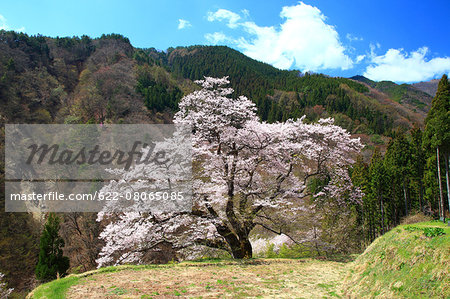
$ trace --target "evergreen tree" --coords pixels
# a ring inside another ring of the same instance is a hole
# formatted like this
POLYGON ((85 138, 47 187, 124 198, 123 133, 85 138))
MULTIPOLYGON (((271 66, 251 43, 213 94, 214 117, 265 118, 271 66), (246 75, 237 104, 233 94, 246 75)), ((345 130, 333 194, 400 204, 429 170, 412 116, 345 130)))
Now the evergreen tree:
POLYGON ((69 267, 69 261, 68 257, 63 256, 63 248, 65 244, 63 239, 59 236, 60 222, 60 218, 52 213, 50 213, 41 236, 40 243, 39 261, 36 267, 36 277, 40 280, 49 280, 57 278, 57 275, 64 276, 69 267))
POLYGON ((438 217, 441 216, 441 202, 439 196, 439 188, 437 179, 437 169, 436 156, 437 155, 433 154, 427 157, 425 167, 423 179, 425 188, 424 189, 424 200, 427 204, 427 207, 423 209, 429 213, 433 213, 433 211, 438 210, 439 212, 438 217))
POLYGON ((410 208, 409 210, 410 203, 408 199, 409 189, 408 191, 409 182, 411 175, 411 154, 410 145, 404 134, 402 133, 396 135, 394 139, 389 143, 385 157, 385 167, 390 175, 391 190, 391 203, 390 201, 391 210, 394 214, 395 223, 399 223, 401 216, 408 216, 410 208), (404 209, 404 213, 401 213, 401 206, 404 209))
POLYGON ((372 212, 370 209, 369 196, 366 195, 370 194, 368 165, 363 161, 363 158, 360 154, 357 158, 356 162, 353 166, 351 179, 354 186, 359 187, 364 195, 363 198, 363 204, 357 207, 358 209, 358 216, 357 223, 362 226, 362 230, 364 235, 364 240, 370 242, 372 237, 371 231, 373 228, 372 222, 370 217, 372 212))
POLYGON ((425 166, 425 153, 422 146, 423 140, 423 133, 420 128, 414 128, 411 132, 411 171, 413 184, 412 185, 419 202, 416 202, 420 211, 423 211, 424 199, 424 186, 423 181, 425 166))
MULTIPOLYGON (((387 184, 387 172, 383 162, 383 157, 380 152, 378 148, 376 148, 372 157, 369 169, 370 184, 371 190, 370 188, 369 198, 371 202, 371 207, 376 206, 375 202, 378 204, 379 212, 379 216, 373 218, 382 218, 377 220, 379 224, 378 229, 381 229, 381 234, 383 234, 387 231, 386 226, 386 211, 385 207, 387 184)), ((373 214, 376 214, 375 210, 373 214)))
POLYGON ((429 156, 436 154, 436 159, 438 175, 438 186, 439 184, 441 218, 444 219, 445 214, 444 201, 444 194, 441 177, 441 158, 443 158, 445 162, 445 167, 447 191, 447 200, 450 208, 450 192, 448 192, 449 186, 448 162, 450 153, 450 84, 447 75, 443 75, 439 83, 436 95, 432 102, 432 106, 425 120, 425 125, 424 144, 428 151, 429 156))

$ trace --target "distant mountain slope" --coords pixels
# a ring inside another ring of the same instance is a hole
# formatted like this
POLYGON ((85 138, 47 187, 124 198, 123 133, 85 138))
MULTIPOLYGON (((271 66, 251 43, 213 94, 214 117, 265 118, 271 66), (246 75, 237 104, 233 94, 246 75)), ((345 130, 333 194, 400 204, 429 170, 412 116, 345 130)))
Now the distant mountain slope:
POLYGON ((384 93, 389 96, 389 98, 409 108, 416 109, 427 112, 431 106, 432 96, 429 94, 414 86, 415 85, 403 84, 399 85, 393 82, 389 81, 382 81, 376 82, 362 76, 355 76, 350 79, 352 79, 364 83, 373 88, 379 91, 384 93))
POLYGON ((153 120, 146 110, 141 96, 135 91, 137 83, 135 70, 136 62, 133 58, 134 49, 127 38, 117 34, 105 35, 97 39, 92 39, 86 36, 70 38, 49 38, 41 36, 29 36, 23 33, 8 32, 1 30, 0 35, 0 119, 6 123, 66 123, 118 121, 127 122, 148 122, 153 120))
POLYGON ((400 91, 408 96, 393 99, 401 104, 385 101, 385 97, 392 100, 392 95, 381 96, 372 94, 370 90, 371 82, 364 84, 358 84, 353 80, 342 78, 332 78, 324 75, 310 74, 302 74, 297 71, 285 71, 279 70, 267 64, 256 61, 235 50, 225 47, 199 46, 173 48, 168 51, 167 68, 178 76, 192 80, 199 79, 204 75, 209 76, 218 76, 229 75, 232 85, 237 94, 244 94, 257 103, 260 116, 264 119, 270 121, 280 121, 290 117, 297 117, 304 114, 310 119, 320 116, 332 116, 336 118, 339 124, 356 133, 382 134, 399 125, 409 129, 414 123, 421 125, 424 118, 424 113, 428 108, 428 99, 431 103, 431 98, 422 92, 411 87, 403 87, 407 92, 400 91))
POLYGON ((439 79, 431 79, 433 80, 411 84, 414 87, 428 94, 433 97, 435 96, 437 89, 439 81, 439 79))

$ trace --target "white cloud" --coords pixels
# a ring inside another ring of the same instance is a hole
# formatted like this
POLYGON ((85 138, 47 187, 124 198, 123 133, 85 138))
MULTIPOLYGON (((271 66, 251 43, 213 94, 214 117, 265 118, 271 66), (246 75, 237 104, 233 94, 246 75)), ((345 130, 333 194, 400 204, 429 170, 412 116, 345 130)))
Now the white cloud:
POLYGON ((2 15, 0 15, 0 30, 8 30, 8 26, 6 24, 6 18, 2 15))
POLYGON ((182 19, 177 20, 179 21, 178 25, 178 29, 184 29, 192 26, 190 22, 186 20, 182 19))
POLYGON ((376 81, 387 80, 398 82, 414 82, 425 81, 450 72, 450 57, 439 57, 428 60, 426 58, 428 51, 428 47, 423 47, 415 51, 413 51, 408 54, 402 49, 390 49, 383 55, 377 56, 372 51, 371 64, 366 69, 364 76, 376 81))
POLYGON ((350 42, 357 41, 363 41, 363 38, 361 37, 356 36, 349 33, 347 33, 346 37, 350 42))
POLYGON ((231 28, 236 28, 238 25, 238 21, 242 18, 237 14, 235 13, 225 9, 219 9, 215 12, 208 12, 207 20, 211 22, 214 21, 221 21, 225 20, 228 21, 227 26, 231 28))
POLYGON ((266 27, 257 25, 253 22, 239 22, 240 16, 232 12, 220 9, 215 13, 208 14, 208 20, 227 20, 230 28, 240 27, 250 35, 250 39, 242 37, 234 40, 237 46, 247 55, 253 58, 273 65, 279 68, 286 69, 294 67, 304 71, 317 71, 325 69, 350 69, 353 65, 353 61, 345 53, 346 49, 341 43, 335 27, 325 23, 326 18, 318 8, 300 2, 298 5, 283 7, 280 15, 285 21, 278 26, 272 26, 266 27))
POLYGON ((370 57, 372 57, 376 56, 375 51, 377 49, 381 48, 381 46, 378 42, 375 44, 371 43, 369 44, 370 50, 370 57))
POLYGON ((0 13, 0 30, 13 30, 19 32, 23 32, 25 29, 26 28, 22 26, 22 27, 14 29, 10 27, 7 23, 7 19, 2 15, 0 13))
POLYGON ((220 43, 227 42, 231 41, 230 38, 226 36, 223 32, 215 32, 213 33, 209 33, 205 34, 205 37, 210 44, 215 45, 219 44, 220 43))
POLYGON ((356 59, 356 63, 359 63, 366 58, 366 55, 358 55, 356 59))

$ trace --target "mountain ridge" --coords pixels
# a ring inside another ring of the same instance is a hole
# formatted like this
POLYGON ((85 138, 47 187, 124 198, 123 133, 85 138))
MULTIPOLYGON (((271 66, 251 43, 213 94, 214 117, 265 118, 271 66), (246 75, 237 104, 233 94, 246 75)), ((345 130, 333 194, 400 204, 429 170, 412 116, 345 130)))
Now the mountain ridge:
POLYGON ((145 49, 134 48, 127 37, 117 34, 108 34, 95 39, 86 36, 69 38, 35 36, 9 31, 1 31, 0 38, 3 42, 0 49, 5 54, 0 60, 0 72, 2 80, 0 84, 0 105, 4 112, 1 116, 3 121, 22 121, 46 123, 123 121, 128 122, 170 122, 180 97, 196 89, 193 81, 208 76, 220 77, 228 75, 236 95, 245 95, 257 104, 259 117, 270 122, 281 121, 306 115, 311 122, 320 117, 334 117, 337 123, 355 134, 387 134, 400 125, 406 129, 423 125, 424 115, 432 98, 414 87, 400 87, 407 90, 409 103, 390 91, 399 87, 392 82, 385 90, 375 89, 383 94, 374 93, 372 82, 362 82, 356 78, 331 77, 321 74, 303 74, 298 71, 279 70, 268 64, 254 60, 235 50, 225 46, 195 46, 170 48, 164 53, 153 48, 145 49))
POLYGON ((434 97, 437 91, 439 80, 440 79, 431 79, 433 80, 419 82, 411 84, 413 86, 416 88, 425 92, 431 96, 434 97))

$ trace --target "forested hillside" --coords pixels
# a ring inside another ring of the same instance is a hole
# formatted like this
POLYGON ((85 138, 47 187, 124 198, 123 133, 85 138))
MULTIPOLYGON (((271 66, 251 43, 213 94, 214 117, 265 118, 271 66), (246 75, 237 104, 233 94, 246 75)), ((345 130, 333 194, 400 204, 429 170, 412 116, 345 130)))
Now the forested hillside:
MULTIPOLYGON (((167 61, 162 60, 175 75, 193 80, 201 79, 203 75, 219 77, 228 75, 237 94, 244 94, 250 98, 257 104, 260 117, 270 122, 286 120, 288 118, 295 118, 305 114, 311 121, 324 114, 333 116, 340 125, 356 133, 369 134, 388 134, 392 128, 402 126, 406 129, 411 128, 414 123, 419 124, 423 121, 424 115, 419 115, 409 107, 399 106, 386 98, 399 102, 397 99, 385 94, 381 97, 371 94, 367 86, 345 78, 333 78, 319 74, 303 74, 297 71, 284 71, 278 70, 266 64, 255 61, 232 49, 225 47, 194 46, 186 48, 169 49, 167 61)), ((428 102, 428 106, 421 106, 422 110, 428 108, 432 98, 421 92, 428 102)))
MULTIPOLYGON (((293 222, 282 219, 276 219, 282 225, 272 232, 281 234, 282 230, 305 233, 309 245, 296 244, 292 248, 295 258, 307 254, 314 256, 359 252, 370 242, 396 225, 414 210, 423 211, 432 216, 442 215, 445 190, 439 194, 436 164, 445 162, 435 158, 436 147, 448 154, 447 139, 432 137, 444 135, 446 127, 441 125, 448 109, 448 81, 443 79, 437 96, 432 103, 429 95, 409 85, 397 85, 391 82, 373 82, 363 77, 335 78, 320 74, 283 71, 252 59, 231 48, 219 46, 198 46, 170 48, 166 51, 134 48, 126 37, 116 34, 102 35, 99 39, 86 36, 68 38, 37 36, 0 30, 0 120, 1 124, 0 197, 2 208, 5 198, 4 124, 11 123, 61 124, 110 123, 172 123, 182 98, 201 87, 194 83, 205 76, 218 77, 227 76, 234 91, 232 98, 245 94, 255 105, 259 126, 274 125, 290 118, 297 119, 305 115, 305 123, 298 128, 314 128, 320 118, 332 117, 337 125, 349 131, 353 137, 360 137, 365 148, 355 164, 343 166, 345 184, 352 184, 362 191, 360 201, 345 205, 329 197, 321 204, 312 196, 308 197, 307 213, 293 222)), ((7 282, 18 291, 29 289, 35 283, 34 268, 38 260, 39 237, 47 216, 22 213, 5 213, 3 207, 0 211, 0 272, 5 273, 7 282)), ((65 243, 64 252, 70 259, 70 273, 94 269, 105 241, 98 237, 106 223, 96 221, 96 215, 88 213, 61 214, 61 235, 65 243)), ((169 242, 161 242, 155 251, 145 257, 145 262, 167 262, 178 257, 176 250, 169 242)), ((306 176, 304 190, 319 194, 324 186, 333 181, 330 170, 311 180, 306 176)), ((335 151, 338 147, 334 141, 326 145, 335 151)), ((249 244, 249 230, 246 236, 249 244)))
POLYGON ((22 121, 41 123, 84 122, 89 121, 168 122, 181 96, 194 88, 190 82, 206 76, 220 77, 227 75, 236 94, 244 94, 256 103, 260 117, 271 122, 300 117, 305 114, 312 121, 321 116, 334 116, 339 124, 355 133, 368 134, 389 134, 393 127, 403 126, 406 130, 412 128, 414 124, 422 125, 424 115, 415 113, 409 106, 397 105, 386 99, 403 104, 416 103, 419 110, 426 111, 431 99, 421 94, 417 95, 410 101, 401 101, 398 94, 387 91, 382 96, 372 94, 367 86, 345 78, 333 78, 318 74, 303 74, 297 71, 281 71, 269 65, 255 61, 228 47, 195 46, 184 48, 169 48, 165 53, 152 49, 136 49, 131 46, 128 39, 119 35, 105 35, 97 39, 92 39, 86 36, 70 38, 52 38, 1 31, 1 95, 2 119, 7 122, 22 121), (144 104, 148 109, 142 109, 144 104))

